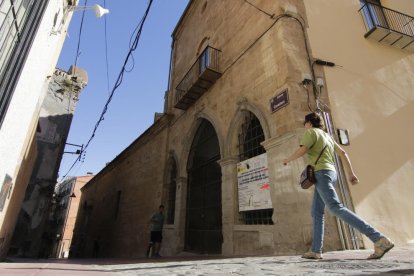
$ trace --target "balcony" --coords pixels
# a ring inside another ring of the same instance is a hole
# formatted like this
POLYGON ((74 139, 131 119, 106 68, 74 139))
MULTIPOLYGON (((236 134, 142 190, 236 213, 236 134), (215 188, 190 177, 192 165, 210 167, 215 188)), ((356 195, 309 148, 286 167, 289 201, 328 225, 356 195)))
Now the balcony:
POLYGON ((214 84, 221 75, 219 68, 219 58, 220 50, 207 46, 187 73, 176 88, 175 95, 175 108, 186 110, 199 98, 214 84))
POLYGON ((414 53, 414 17, 389 9, 376 4, 366 2, 359 11, 364 20, 366 31, 365 38, 369 39, 388 45, 414 53))

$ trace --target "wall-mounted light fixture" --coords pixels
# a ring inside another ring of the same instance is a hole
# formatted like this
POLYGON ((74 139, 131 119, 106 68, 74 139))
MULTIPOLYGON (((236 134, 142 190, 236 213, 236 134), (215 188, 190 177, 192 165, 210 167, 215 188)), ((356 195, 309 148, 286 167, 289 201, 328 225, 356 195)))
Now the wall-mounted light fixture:
MULTIPOLYGON (((94 10, 96 17, 99 18, 103 16, 104 15, 109 13, 109 10, 104 8, 100 5, 96 4, 92 6, 79 6, 71 5, 71 1, 66 7, 63 15, 59 16, 61 17, 59 26, 55 27, 55 23, 53 28, 49 34, 54 35, 61 34, 63 28, 67 17, 67 14, 70 12, 86 10, 94 10)), ((56 22, 57 20, 58 14, 56 14, 55 19, 56 22)))
POLYGON ((322 66, 334 67, 335 65, 335 63, 323 60, 317 59, 313 62, 315 63, 322 66))
POLYGON ((337 129, 338 136, 340 144, 343 145, 348 145, 350 144, 349 139, 348 130, 344 129, 337 129))
POLYGON ((104 15, 109 13, 109 10, 104 8, 101 6, 97 4, 96 4, 92 6, 69 6, 69 11, 90 10, 94 10, 96 17, 100 18, 101 17, 104 15))

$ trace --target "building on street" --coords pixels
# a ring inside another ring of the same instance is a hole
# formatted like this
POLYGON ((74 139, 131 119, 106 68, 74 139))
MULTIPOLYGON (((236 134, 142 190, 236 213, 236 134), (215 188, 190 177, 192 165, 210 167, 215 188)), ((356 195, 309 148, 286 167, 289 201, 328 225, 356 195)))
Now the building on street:
MULTIPOLYGON (((298 147, 303 131, 303 116, 314 110, 322 110, 328 132, 346 148, 361 182, 358 186, 351 186, 339 160, 337 165, 340 175, 338 187, 343 203, 393 239, 397 245, 404 246, 414 237, 412 186, 414 149, 411 145, 414 132, 409 126, 414 115, 414 42, 414 5, 408 0, 369 0, 365 1, 299 0, 237 0, 219 1, 191 0, 172 34, 170 79, 165 99, 165 110, 148 129, 82 188, 82 196, 72 244, 74 257, 143 257, 149 241, 149 218, 161 203, 167 207, 161 255, 172 256, 187 252, 228 256, 273 254, 278 255, 294 255, 307 251, 311 243, 312 225, 310 214, 312 190, 300 190, 298 179, 306 160, 300 159, 288 166, 283 166, 282 160, 298 147)), ((351 249, 372 248, 372 244, 358 233, 328 214, 325 227, 325 251, 351 249)))
POLYGON ((51 250, 50 255, 54 258, 68 258, 70 254, 71 243, 75 224, 78 212, 81 193, 80 189, 94 176, 92 175, 87 175, 85 176, 71 177, 57 184, 55 188, 53 207, 50 213, 50 216, 45 231, 49 236, 53 236, 53 240, 52 244, 49 244, 51 250))

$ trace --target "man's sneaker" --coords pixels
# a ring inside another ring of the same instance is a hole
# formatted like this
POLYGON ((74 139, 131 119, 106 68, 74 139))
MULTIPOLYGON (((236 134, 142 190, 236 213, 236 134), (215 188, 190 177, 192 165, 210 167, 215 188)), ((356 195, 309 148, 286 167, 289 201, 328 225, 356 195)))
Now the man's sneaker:
POLYGON ((394 243, 392 241, 385 237, 383 237, 378 240, 378 241, 374 243, 375 248, 374 249, 374 253, 369 256, 368 259, 378 259, 382 258, 382 256, 394 247, 394 243))
POLYGON ((152 254, 152 244, 150 244, 147 249, 146 253, 146 257, 150 257, 152 254))
POLYGON ((155 253, 153 256, 153 257, 158 258, 162 257, 161 256, 159 253, 155 253))
POLYGON ((311 259, 322 259, 322 255, 321 253, 317 253, 313 252, 309 251, 311 252, 307 252, 302 255, 302 258, 311 259))

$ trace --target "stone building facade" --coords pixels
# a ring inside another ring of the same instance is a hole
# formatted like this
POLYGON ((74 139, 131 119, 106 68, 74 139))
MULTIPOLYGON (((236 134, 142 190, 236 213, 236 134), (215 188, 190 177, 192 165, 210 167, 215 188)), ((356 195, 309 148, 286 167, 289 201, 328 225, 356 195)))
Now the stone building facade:
MULTIPOLYGON (((308 249, 311 243, 312 223, 309 209, 313 190, 301 190, 297 183, 299 174, 306 163, 306 159, 299 159, 288 166, 283 166, 282 160, 297 148, 303 131, 303 116, 318 108, 323 111, 328 132, 346 147, 362 180, 359 187, 349 186, 344 176, 338 181, 338 190, 345 204, 367 218, 374 217, 373 224, 400 244, 406 244, 414 235, 411 219, 413 204, 407 195, 392 193, 388 177, 398 172, 401 188, 412 192, 408 175, 412 175, 412 153, 402 159, 389 154, 381 168, 396 161, 404 166, 387 170, 386 174, 372 176, 376 162, 378 145, 383 143, 381 127, 375 123, 379 108, 390 103, 392 111, 405 110, 397 117, 404 121, 413 116, 412 99, 414 59, 409 49, 397 49, 365 39, 364 14, 358 11, 366 5, 375 5, 361 1, 295 0, 219 1, 192 0, 188 5, 173 34, 170 79, 164 114, 82 189, 81 207, 75 228, 73 246, 74 257, 90 257, 97 242, 99 246, 99 257, 143 256, 149 240, 149 218, 161 203, 165 205, 167 215, 161 255, 174 255, 186 252, 223 255, 298 254, 308 249), (240 184, 244 171, 257 166, 260 161, 269 185, 260 186, 270 192, 259 195, 259 191, 253 191, 251 200, 259 196, 258 206, 246 207, 245 187, 240 184), (374 72, 369 62, 382 58, 393 64, 389 68, 377 61, 378 71, 374 72), (402 222, 403 232, 393 227, 395 211, 402 222), (343 130, 338 138, 336 125, 343 130), (383 85, 381 76, 390 81, 383 85), (366 111, 367 103, 371 103, 370 112, 366 111), (382 97, 374 93, 379 87, 382 97), (404 204, 400 207, 395 207, 397 201, 404 204), (374 216, 382 216, 381 222, 374 216)), ((325 250, 353 249, 373 246, 352 229, 327 214, 325 229, 325 250)), ((404 12, 414 14, 408 2, 389 0, 381 4, 397 8, 404 12)), ((395 132, 407 131, 406 127, 398 128, 394 119, 382 121, 395 132)), ((395 153, 408 149, 393 144, 395 153)), ((338 159, 338 172, 346 176, 338 159)))

